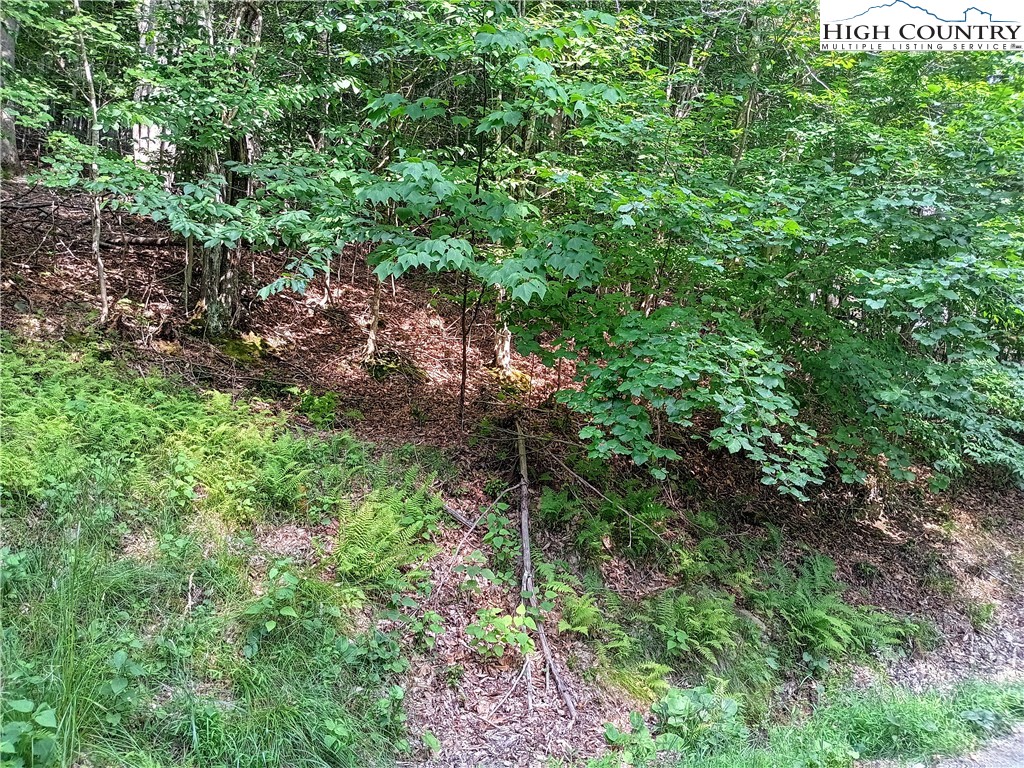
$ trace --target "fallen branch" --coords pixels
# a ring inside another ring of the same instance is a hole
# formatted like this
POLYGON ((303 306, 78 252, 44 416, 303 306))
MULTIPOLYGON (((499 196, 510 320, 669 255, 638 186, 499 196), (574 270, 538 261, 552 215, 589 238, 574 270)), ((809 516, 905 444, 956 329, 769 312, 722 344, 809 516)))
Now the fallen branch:
POLYGON ((516 425, 519 460, 520 516, 520 532, 522 540, 523 563, 522 588, 523 599, 532 607, 537 615, 537 632, 548 669, 555 683, 556 688, 573 722, 577 720, 577 712, 571 695, 555 663, 540 616, 535 587, 530 540, 529 515, 529 496, 528 473, 525 439, 521 426, 517 420, 516 425))
POLYGON ((3 201, 0 201, 0 205, 3 209, 18 210, 32 210, 45 209, 55 207, 51 201, 33 203, 14 204, 3 201))
POLYGON ((110 247, 127 245, 146 246, 152 246, 154 247, 172 245, 184 245, 184 241, 176 237, 164 236, 146 236, 120 235, 112 238, 105 239, 103 242, 104 247, 110 247))
POLYGON ((519 673, 509 688, 499 701, 492 708, 484 719, 489 722, 491 718, 512 694, 521 682, 529 667, 529 659, 527 656, 524 661, 519 673))
POLYGON ((465 526, 472 530, 476 524, 458 510, 445 504, 444 511, 450 515, 465 526))

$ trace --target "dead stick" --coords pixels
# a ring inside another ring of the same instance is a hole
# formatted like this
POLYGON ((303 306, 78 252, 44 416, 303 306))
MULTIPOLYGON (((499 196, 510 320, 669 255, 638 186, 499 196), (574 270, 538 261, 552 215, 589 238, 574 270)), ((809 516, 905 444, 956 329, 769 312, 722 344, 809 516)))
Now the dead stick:
POLYGON ((528 473, 525 438, 520 424, 517 418, 516 424, 520 479, 520 531, 522 540, 523 562, 522 591, 524 596, 537 615, 537 630, 545 660, 555 682, 556 688, 570 715, 571 722, 575 722, 577 718, 575 705, 556 665, 548 642, 538 607, 534 583, 529 524, 529 496, 528 473))
POLYGON ((490 719, 507 700, 515 690, 526 672, 529 664, 529 659, 525 658, 519 673, 510 687, 496 705, 492 708, 484 719, 490 723, 490 719))

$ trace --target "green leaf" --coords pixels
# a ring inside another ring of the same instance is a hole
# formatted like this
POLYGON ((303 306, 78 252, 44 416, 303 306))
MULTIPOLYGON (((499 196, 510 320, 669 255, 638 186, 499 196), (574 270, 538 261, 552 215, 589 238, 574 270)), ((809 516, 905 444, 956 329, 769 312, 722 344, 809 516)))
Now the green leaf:
POLYGON ((53 729, 57 729, 57 721, 55 713, 53 709, 47 708, 34 715, 33 720, 39 725, 45 728, 53 729))

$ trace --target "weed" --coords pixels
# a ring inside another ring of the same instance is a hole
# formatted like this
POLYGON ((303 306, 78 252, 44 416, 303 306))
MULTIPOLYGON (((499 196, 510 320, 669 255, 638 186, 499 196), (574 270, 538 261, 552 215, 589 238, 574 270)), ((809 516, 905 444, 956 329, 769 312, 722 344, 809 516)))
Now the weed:
POLYGON ((342 417, 345 422, 352 424, 361 422, 365 420, 365 416, 361 410, 357 409, 348 409, 343 412, 342 417))
POLYGON ((339 405, 339 396, 333 392, 326 392, 320 396, 309 392, 302 392, 298 410, 305 415, 316 426, 322 429, 333 428, 337 423, 337 412, 339 405))
POLYGON ((477 549, 465 556, 463 563, 455 567, 454 571, 461 574, 465 577, 459 588, 478 594, 487 583, 498 583, 501 579, 494 571, 486 566, 486 557, 477 549))
POLYGON ((1011 724, 1024 718, 1024 687, 968 682, 950 693, 910 693, 893 689, 871 692, 833 691, 802 725, 771 726, 757 743, 744 735, 744 725, 736 719, 732 704, 716 690, 700 689, 683 692, 673 690, 653 707, 656 721, 652 735, 638 712, 631 714, 631 733, 606 725, 606 735, 617 752, 588 764, 588 768, 652 765, 659 752, 660 764, 692 768, 852 768, 856 759, 909 759, 961 753, 975 747, 981 737, 1001 733, 1011 724), (686 757, 668 755, 669 749, 683 749, 686 757), (672 712, 678 720, 675 724, 663 725, 672 712))
POLYGON ((465 674, 465 670, 464 665, 458 664, 448 665, 445 669, 444 677, 447 685, 452 688, 458 688, 461 684, 465 674))
MULTIPOLYGON (((289 429, 285 420, 218 393, 197 393, 160 378, 128 376, 93 348, 72 357, 52 349, 25 347, 4 354, 0 382, 5 408, 0 459, 6 549, 0 550, 0 589, 5 605, 18 605, 18 621, 3 626, 2 765, 134 765, 147 768, 169 765, 305 766, 380 764, 407 748, 401 691, 393 685, 408 668, 398 637, 373 630, 347 637, 357 612, 375 623, 378 597, 403 590, 416 580, 415 565, 427 554, 441 505, 410 452, 369 462, 366 448, 346 435, 304 435, 289 429), (338 518, 338 541, 324 570, 276 561, 263 573, 247 527, 255 521, 320 520, 338 518), (123 538, 152 540, 144 556, 125 557, 123 538), (374 489, 353 505, 353 490, 374 489)), ((437 625, 436 614, 413 613, 425 646, 437 625)))
POLYGON ((534 651, 534 643, 526 630, 536 630, 536 625, 533 619, 525 613, 524 607, 520 604, 512 615, 503 614, 497 609, 482 609, 476 612, 477 620, 466 627, 470 646, 485 658, 501 658, 511 649, 525 655, 534 651))
POLYGON ((857 561, 852 566, 853 572, 865 583, 870 585, 875 583, 881 573, 881 569, 877 566, 867 561, 857 561))
POLYGON ((403 624, 407 637, 411 639, 414 645, 421 649, 432 649, 436 643, 436 638, 444 632, 443 619, 436 611, 429 610, 421 611, 419 602, 409 595, 394 593, 391 600, 391 609, 384 614, 386 618, 403 624))
POLYGON ((499 502, 495 505, 495 511, 489 512, 486 517, 483 541, 491 547, 493 552, 495 565, 498 572, 511 573, 516 561, 521 555, 521 546, 518 533, 513 527, 510 519, 502 513, 508 509, 508 505, 499 502))
POLYGON ((656 720, 657 743, 660 749, 703 756, 721 752, 744 742, 750 734, 743 722, 739 702, 734 698, 724 695, 717 688, 699 687, 685 690, 672 689, 651 708, 656 720))
POLYGON ((953 754, 968 750, 975 742, 967 723, 961 720, 942 696, 931 694, 916 696, 893 690, 884 694, 866 698, 846 694, 831 706, 823 709, 819 716, 819 724, 843 734, 855 750, 864 758, 888 758, 942 754, 953 754))
POLYGON ((57 716, 52 706, 45 702, 37 703, 28 699, 16 699, 3 701, 0 736, 3 746, 0 751, 3 755, 3 766, 48 766, 54 764, 57 754, 57 716))
POLYGON ((996 614, 996 605, 989 602, 967 602, 964 606, 964 612, 971 624, 974 630, 979 633, 985 630, 992 622, 996 614))

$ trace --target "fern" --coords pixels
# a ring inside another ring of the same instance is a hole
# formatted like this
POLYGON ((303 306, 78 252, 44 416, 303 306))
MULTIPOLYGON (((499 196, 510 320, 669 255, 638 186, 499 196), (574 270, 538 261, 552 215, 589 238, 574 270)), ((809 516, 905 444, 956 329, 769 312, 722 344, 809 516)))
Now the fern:
POLYGON ((611 666, 604 666, 600 668, 602 678, 637 700, 646 703, 652 703, 669 691, 669 685, 665 678, 672 672, 670 667, 654 662, 647 661, 630 664, 611 666))
POLYGON ((711 664, 716 663, 720 655, 736 646, 735 632, 737 622, 732 598, 711 593, 699 596, 667 590, 647 601, 646 618, 653 626, 664 647, 668 658, 682 659, 687 658, 699 659, 711 664))
POLYGON ((423 526, 424 500, 417 496, 409 497, 397 488, 385 488, 373 491, 355 509, 349 502, 340 502, 338 508, 338 531, 330 561, 339 577, 353 584, 365 587, 390 587, 402 581, 402 569, 422 560, 428 554, 428 547, 420 541, 418 535, 423 526))
POLYGON ((846 587, 835 579, 835 563, 827 557, 814 556, 806 559, 795 572, 781 566, 767 578, 768 588, 748 590, 749 599, 778 624, 794 649, 834 658, 850 656, 861 657, 873 650, 899 644, 908 636, 908 626, 873 608, 850 605, 841 598, 846 587))
POLYGON ((600 634, 608 625, 601 608, 598 604, 595 595, 590 592, 586 592, 581 595, 569 595, 565 597, 561 618, 558 624, 559 632, 566 631, 584 635, 592 638, 600 634))

